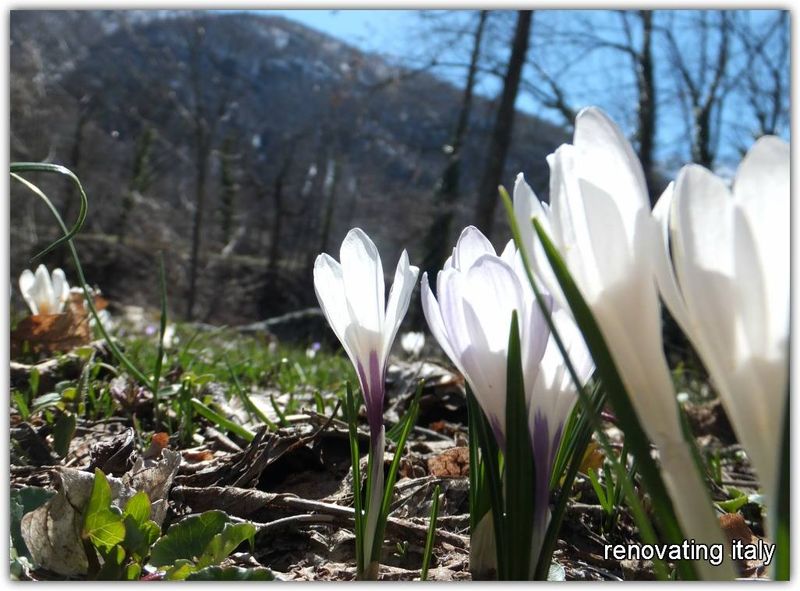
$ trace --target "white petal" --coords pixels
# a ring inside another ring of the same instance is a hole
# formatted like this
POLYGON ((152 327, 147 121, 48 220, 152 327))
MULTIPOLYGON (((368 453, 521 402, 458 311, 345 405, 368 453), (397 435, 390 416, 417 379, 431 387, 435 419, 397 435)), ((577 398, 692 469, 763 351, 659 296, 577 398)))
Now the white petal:
POLYGON ((440 306, 433 294, 429 285, 427 273, 423 273, 421 288, 421 295, 423 311, 427 322, 432 334, 440 346, 448 357, 462 373, 464 373, 459 356, 450 342, 447 328, 445 326, 440 306))
MULTIPOLYGON (((775 359, 788 357, 790 291, 790 159, 789 144, 773 136, 765 136, 757 141, 744 158, 737 172, 734 188, 735 200, 744 212, 751 230, 763 276, 766 301, 768 341, 771 348, 769 356, 775 359)), ((745 275, 737 275, 737 281, 740 285, 753 280, 745 275)))
POLYGON ((625 225, 631 232, 637 211, 642 208, 649 209, 648 193, 642 168, 638 158, 630 143, 618 127, 605 113, 593 106, 581 111, 576 118, 574 140, 574 144, 580 152, 579 170, 581 179, 594 184, 611 196, 623 213, 625 225))
MULTIPOLYGON (((539 200, 530 187, 525 181, 523 173, 519 173, 516 177, 513 194, 513 199, 514 211, 521 239, 529 259, 533 256, 533 245, 538 241, 534 236, 534 232, 531 221, 534 215, 534 208, 539 204, 539 200)), ((539 205, 537 213, 541 214, 541 208, 539 205)))
POLYGON ((658 240, 654 241, 652 248, 654 252, 654 267, 657 283, 662 297, 671 314, 684 332, 691 338, 691 328, 688 318, 688 312, 674 272, 672 258, 670 254, 670 223, 673 206, 674 182, 671 182, 659 198, 653 210, 653 217, 659 225, 658 240))
POLYGON ((35 274, 35 280, 31 294, 37 303, 38 314, 54 314, 58 313, 58 304, 55 298, 49 272, 45 266, 42 264, 37 267, 35 274))
POLYGON ((455 357, 461 360, 463 352, 470 346, 470 338, 467 330, 464 309, 464 295, 467 290, 465 286, 466 276, 455 269, 448 269, 440 272, 437 278, 439 307, 447 334, 447 342, 449 342, 455 357))
POLYGON ((20 276, 19 281, 20 292, 25 300, 33 315, 38 314, 38 306, 36 300, 33 296, 35 279, 34 273, 28 269, 25 269, 20 276))
POLYGON ((354 356, 351 344, 345 341, 346 330, 353 322, 349 314, 345 294, 344 280, 341 265, 327 254, 323 253, 316 258, 313 271, 315 292, 321 308, 329 324, 340 341, 354 364, 358 361, 354 356))
POLYGON ((359 326, 378 335, 383 329, 385 313, 385 281, 380 256, 373 242, 360 228, 354 228, 347 233, 340 250, 340 261, 342 269, 347 303, 352 309, 352 316, 359 326))
POLYGON ((466 271, 482 255, 487 254, 496 255, 496 252, 488 239, 474 226, 468 226, 462 232, 458 240, 454 250, 453 263, 456 268, 462 271, 466 271))
MULTIPOLYGON (((576 149, 570 145, 562 145, 548 159, 551 168, 550 183, 551 212, 549 216, 552 228, 550 236, 559 250, 573 278, 585 295, 599 291, 597 275, 594 265, 594 251, 589 236, 586 214, 576 168, 576 149)), ((562 292, 542 251, 539 273, 547 283, 550 293, 557 296, 562 292)), ((567 305, 562 295, 558 300, 563 306, 567 305)))
POLYGON ((385 360, 388 355, 400 325, 407 311, 412 294, 415 286, 419 271, 418 267, 410 266, 407 253, 404 249, 397 265, 393 283, 391 287, 387 304, 383 329, 383 359, 385 360))
POLYGON ((513 239, 510 239, 507 243, 502 252, 500 258, 505 262, 513 267, 517 252, 516 246, 513 239))
POLYGON ((484 255, 478 258, 466 274, 466 278, 464 298, 472 307, 481 323, 490 348, 494 351, 501 351, 507 349, 512 312, 516 309, 520 325, 524 321, 523 314, 525 310, 523 292, 518 277, 511 267, 495 255, 484 255))
POLYGON ((676 272, 692 325, 690 336, 695 336, 695 343, 708 368, 717 380, 727 380, 733 370, 738 353, 735 335, 737 307, 733 280, 733 204, 727 188, 720 179, 702 167, 692 165, 682 168, 676 183, 674 211, 675 219, 673 257, 676 272))
MULTIPOLYGON (((503 447, 505 440, 506 389, 507 367, 507 347, 499 350, 493 348, 487 338, 486 330, 491 328, 469 302, 464 302, 464 313, 466 329, 469 338, 469 344, 461 354, 465 377, 469 383, 478 402, 496 434, 503 438, 498 443, 503 447)), ((510 331, 510 316, 506 328, 507 338, 510 331)))
POLYGON ((70 289, 64 272, 62 269, 58 268, 53 271, 51 276, 52 280, 54 295, 58 303, 58 312, 61 313, 70 297, 69 295, 70 289))

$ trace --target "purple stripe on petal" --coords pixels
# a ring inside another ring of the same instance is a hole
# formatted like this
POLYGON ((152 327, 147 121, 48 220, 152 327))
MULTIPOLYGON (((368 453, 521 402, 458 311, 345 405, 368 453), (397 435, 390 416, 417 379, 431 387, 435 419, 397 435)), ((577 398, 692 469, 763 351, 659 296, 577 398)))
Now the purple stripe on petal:
POLYGON ((372 436, 379 432, 382 426, 383 405, 385 394, 385 368, 381 366, 377 352, 371 351, 369 359, 369 369, 366 373, 363 366, 359 361, 357 367, 357 371, 365 401, 370 432, 372 436))

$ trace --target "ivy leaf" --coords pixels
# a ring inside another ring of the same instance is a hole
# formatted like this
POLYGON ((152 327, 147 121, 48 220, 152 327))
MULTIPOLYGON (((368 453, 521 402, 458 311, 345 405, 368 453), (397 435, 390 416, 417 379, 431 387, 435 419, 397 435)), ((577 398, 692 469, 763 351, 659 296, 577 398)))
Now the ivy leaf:
POLYGON ((198 561, 198 566, 204 567, 221 563, 226 558, 245 540, 249 540, 252 547, 256 530, 255 526, 249 523, 238 523, 236 524, 227 524, 222 532, 213 537, 198 561))
POLYGON ((136 524, 143 524, 150 518, 151 510, 151 505, 146 493, 141 490, 128 500, 125 508, 124 515, 130 517, 136 524))
POLYGON ((211 510, 198 515, 192 515, 171 526, 163 537, 156 542, 151 553, 150 563, 154 566, 167 566, 176 564, 178 560, 185 560, 194 561, 204 554, 206 548, 214 537, 222 532, 229 520, 228 516, 223 511, 211 510))
POLYGON ((101 470, 96 469, 92 493, 85 512, 82 537, 89 540, 93 546, 104 552, 110 552, 113 547, 123 542, 126 532, 125 526, 121 515, 111 511, 111 501, 112 495, 110 486, 106 477, 101 470))

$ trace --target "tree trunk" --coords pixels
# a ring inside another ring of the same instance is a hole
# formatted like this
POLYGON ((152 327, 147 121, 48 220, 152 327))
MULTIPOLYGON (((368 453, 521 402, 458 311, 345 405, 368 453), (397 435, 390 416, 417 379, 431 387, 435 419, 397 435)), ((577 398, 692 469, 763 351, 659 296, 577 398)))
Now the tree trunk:
POLYGON ((196 158, 195 209, 193 224, 189 275, 189 286, 187 295, 186 318, 189 322, 193 319, 196 300, 197 277, 199 262, 199 255, 205 204, 207 164, 209 151, 204 122, 199 122, 196 134, 196 158))
POLYGON ((290 169, 293 157, 292 149, 291 147, 284 163, 275 179, 273 191, 273 205, 274 212, 268 260, 268 268, 271 274, 277 269, 278 262, 280 258, 281 236, 281 232, 283 221, 284 208, 283 199, 283 188, 290 169))
POLYGON ((650 194, 651 206, 658 197, 657 181, 654 169, 654 151, 656 124, 656 97, 652 45, 653 26, 652 21, 653 11, 643 10, 638 13, 642 23, 642 46, 637 58, 637 80, 638 94, 637 125, 638 155, 642 165, 650 194))
POLYGON ((453 135, 450 152, 447 163, 435 192, 435 204, 436 210, 425 241, 425 256, 422 267, 424 271, 433 274, 440 269, 447 257, 455 205, 459 195, 459 188, 461 156, 461 150, 468 126, 471 111, 474 87, 483 34, 488 11, 484 10, 479 13, 478 21, 474 34, 474 39, 467 76, 457 123, 453 135))
POLYGON ((508 151, 511 143, 515 106, 521 75, 526 58, 533 11, 522 10, 518 14, 511 54, 504 80, 503 88, 489 145, 486 164, 479 188, 478 202, 475 214, 476 224, 487 237, 491 236, 498 196, 498 187, 501 183, 508 151))

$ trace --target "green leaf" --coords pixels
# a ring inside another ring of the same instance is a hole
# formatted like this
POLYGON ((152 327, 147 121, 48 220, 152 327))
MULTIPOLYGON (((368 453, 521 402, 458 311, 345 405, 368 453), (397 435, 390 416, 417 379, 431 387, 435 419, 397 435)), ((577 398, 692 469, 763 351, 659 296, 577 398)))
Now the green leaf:
POLYGON ((103 564, 97 576, 97 580, 116 581, 123 579, 126 570, 123 566, 126 554, 122 546, 115 545, 106 552, 101 552, 103 557, 103 564))
POLYGON ((150 547, 158 540, 161 532, 158 524, 151 520, 146 520, 142 522, 138 522, 130 515, 124 515, 124 521, 126 532, 125 539, 123 544, 129 554, 134 555, 140 558, 144 558, 149 552, 150 547))
POLYGON ((167 580, 184 580, 193 573, 196 572, 197 568, 195 564, 191 560, 179 559, 165 572, 164 579, 167 580))
POLYGON ((238 523, 236 524, 226 524, 222 532, 214 536, 205 549, 202 556, 198 559, 197 563, 198 567, 204 567, 221 563, 224 560, 244 541, 249 540, 251 547, 253 547, 256 530, 255 526, 249 523, 238 523))
POLYGON ((272 581, 276 579, 270 570, 263 568, 252 568, 248 569, 237 567, 227 567, 211 566, 202 569, 189 575, 186 580, 191 581, 272 581))
POLYGON ((27 421, 31 413, 24 395, 18 391, 13 391, 12 395, 12 399, 16 407, 20 414, 23 421, 27 421))
POLYGON ((31 406, 31 410, 32 414, 43 410, 47 408, 55 407, 60 402, 62 397, 61 393, 55 392, 51 392, 33 399, 31 406))
POLYGON ((146 492, 140 491, 130 498, 125 506, 124 515, 132 518, 135 523, 142 524, 150 518, 151 510, 151 505, 146 492))
POLYGON ((60 415, 56 421, 53 430, 53 448, 57 455, 62 458, 66 456, 68 452, 70 443, 75 433, 77 423, 76 416, 70 413, 66 413, 60 415))
POLYGON ((30 390, 32 396, 36 396, 38 393, 40 381, 40 374, 39 370, 35 367, 33 367, 30 372, 28 381, 30 390))
POLYGON ((142 567, 137 563, 130 563, 125 569, 124 580, 130 581, 134 581, 138 580, 141 576, 142 567))
POLYGON ((155 567, 174 565, 180 560, 195 561, 201 556, 213 538, 222 531, 230 519, 223 511, 213 510, 197 515, 192 515, 173 525, 167 530, 166 534, 155 543, 151 552, 150 563, 155 567))
POLYGON ((123 542, 125 538, 125 526, 121 516, 111 510, 111 503, 112 495, 110 486, 106 477, 101 470, 96 469, 92 492, 85 511, 82 535, 84 539, 88 539, 92 545, 102 552, 110 552, 113 547, 123 542))
POLYGON ((528 580, 531 575, 530 568, 534 505, 541 502, 548 503, 550 498, 541 499, 535 498, 534 459, 531 443, 521 357, 521 350, 517 312, 512 313, 508 347, 506 407, 506 446, 505 455, 506 493, 505 530, 508 559, 507 571, 503 579, 508 580, 528 580))

